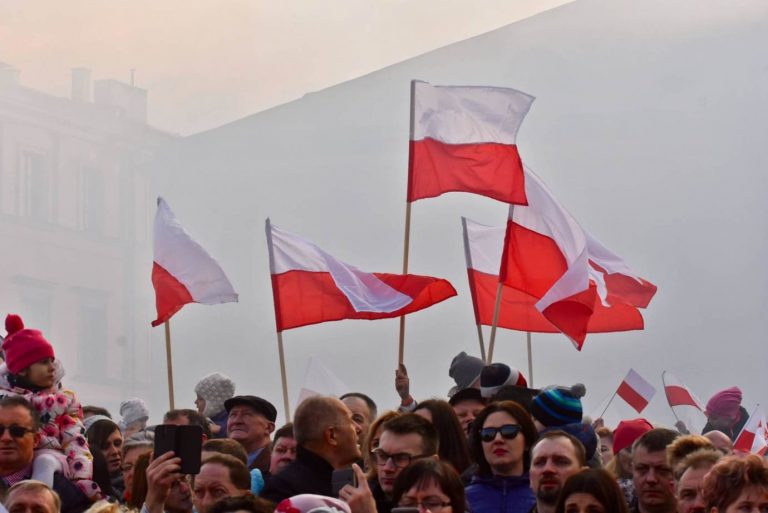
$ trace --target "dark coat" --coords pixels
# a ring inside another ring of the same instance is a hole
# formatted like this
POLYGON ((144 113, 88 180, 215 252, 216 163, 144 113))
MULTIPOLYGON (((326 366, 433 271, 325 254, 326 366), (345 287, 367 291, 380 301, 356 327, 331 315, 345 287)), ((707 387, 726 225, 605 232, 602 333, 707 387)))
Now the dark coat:
MULTIPOLYGON (((743 406, 739 408, 739 414, 740 416, 737 422, 728 430, 719 430, 725 433, 733 442, 740 433, 749 418, 749 413, 743 406)), ((702 435, 715 430, 716 430, 708 421, 702 431, 702 435)))
POLYGON ((249 470, 257 469, 261 471, 262 475, 264 476, 268 475, 270 466, 271 453, 271 449, 269 445, 266 445, 259 454, 257 458, 248 466, 249 470))
POLYGON ((315 494, 332 497, 332 477, 334 469, 328 462, 318 455, 301 446, 297 446, 297 459, 291 463, 277 474, 273 475, 268 479, 265 487, 259 496, 277 504, 284 499, 300 494, 315 494))

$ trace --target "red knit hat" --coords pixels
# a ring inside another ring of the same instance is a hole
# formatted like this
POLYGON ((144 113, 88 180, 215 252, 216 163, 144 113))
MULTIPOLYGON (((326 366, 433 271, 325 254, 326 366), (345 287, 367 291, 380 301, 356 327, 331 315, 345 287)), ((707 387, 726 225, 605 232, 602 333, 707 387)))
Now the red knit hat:
POLYGON ((630 446, 645 433, 653 429, 653 426, 646 419, 640 418, 630 420, 622 420, 614 431, 614 436, 613 449, 615 455, 623 449, 630 446))
POLYGON ((5 319, 5 327, 8 334, 2 345, 6 358, 6 364, 11 373, 17 374, 27 368, 34 363, 47 358, 55 358, 53 347, 43 336, 40 330, 25 329, 22 319, 18 315, 10 314, 5 319))

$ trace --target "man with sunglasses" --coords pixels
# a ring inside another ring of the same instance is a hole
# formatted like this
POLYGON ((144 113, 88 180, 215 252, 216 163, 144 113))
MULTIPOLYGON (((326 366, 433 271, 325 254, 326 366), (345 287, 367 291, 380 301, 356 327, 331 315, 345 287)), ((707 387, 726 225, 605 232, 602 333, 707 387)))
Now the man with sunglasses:
POLYGON ((392 496, 393 486, 396 479, 404 469, 417 460, 428 457, 437 458, 438 442, 438 435, 432 423, 417 415, 409 413, 394 418, 383 424, 378 448, 372 451, 372 463, 376 465, 377 475, 376 479, 369 482, 378 513, 389 513, 393 507, 392 496))
MULTIPOLYGON (((38 432, 39 426, 39 417, 33 406, 25 398, 18 396, 5 396, 0 399, 0 477, 8 487, 31 477, 34 451, 38 444, 40 439, 38 432)), ((54 476, 53 489, 60 496, 62 504, 61 511, 65 513, 78 513, 86 510, 91 504, 85 495, 70 481, 57 472, 54 476)))

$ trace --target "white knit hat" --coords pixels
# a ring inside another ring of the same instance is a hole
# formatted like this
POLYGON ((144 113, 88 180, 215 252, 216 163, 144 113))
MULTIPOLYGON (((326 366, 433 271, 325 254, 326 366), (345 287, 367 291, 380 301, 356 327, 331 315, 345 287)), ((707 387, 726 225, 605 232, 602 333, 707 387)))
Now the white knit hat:
POLYGON ((225 375, 215 372, 202 378, 197 384, 194 389, 197 395, 204 399, 206 404, 203 414, 208 417, 212 417, 225 409, 224 402, 235 395, 235 385, 234 381, 225 375))
POLYGON ((142 420, 148 420, 149 416, 149 411, 145 402, 139 398, 130 398, 121 402, 119 410, 122 419, 120 423, 121 429, 124 429, 135 422, 142 420))

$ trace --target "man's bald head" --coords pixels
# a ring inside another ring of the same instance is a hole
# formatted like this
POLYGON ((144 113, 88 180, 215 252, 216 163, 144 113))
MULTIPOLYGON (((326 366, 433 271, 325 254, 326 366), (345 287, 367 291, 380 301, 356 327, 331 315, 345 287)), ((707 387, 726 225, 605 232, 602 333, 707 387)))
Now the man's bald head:
POLYGON ((714 430, 715 431, 710 431, 703 435, 704 437, 708 438, 715 448, 723 453, 723 454, 728 455, 732 454, 733 450, 733 441, 724 433, 720 431, 714 430))
POLYGON ((293 427, 295 440, 300 445, 304 445, 322 441, 325 431, 328 427, 337 425, 345 420, 343 414, 348 408, 337 398, 325 396, 314 396, 303 401, 296 410, 293 427))

